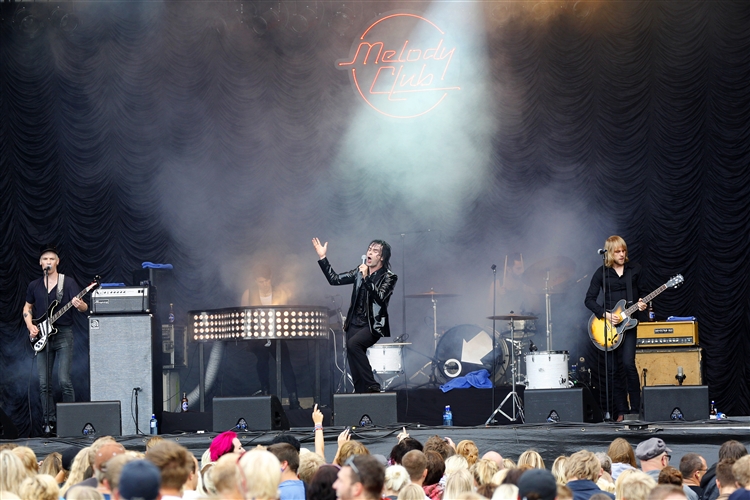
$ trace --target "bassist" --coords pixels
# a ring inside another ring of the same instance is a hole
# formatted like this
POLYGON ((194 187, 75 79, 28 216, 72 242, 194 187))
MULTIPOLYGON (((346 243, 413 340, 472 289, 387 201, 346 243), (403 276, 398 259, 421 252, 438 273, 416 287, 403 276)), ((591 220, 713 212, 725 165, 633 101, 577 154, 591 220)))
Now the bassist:
MULTIPOLYGON (((64 402, 75 402, 75 397, 71 374, 71 368, 73 353, 73 332, 74 312, 69 310, 54 322, 58 333, 49 337, 47 344, 38 354, 37 366, 39 374, 42 409, 44 413, 44 422, 54 426, 56 419, 55 405, 51 388, 51 374, 56 358, 58 358, 58 377, 62 392, 64 402)), ((26 295, 26 302, 23 309, 23 317, 29 332, 29 338, 33 341, 39 334, 39 328, 33 323, 33 319, 42 317, 46 311, 47 306, 59 298, 58 285, 62 286, 60 305, 70 303, 78 312, 85 313, 88 309, 87 302, 76 297, 80 291, 80 287, 74 279, 68 276, 62 279, 58 272, 59 258, 56 248, 52 245, 42 245, 40 252, 40 266, 45 275, 29 283, 26 295)))
MULTIPOLYGON (((621 322, 622 318, 609 312, 619 300, 625 299, 628 305, 632 305, 638 296, 637 303, 639 311, 645 310, 647 306, 642 300, 641 279, 641 265, 629 262, 626 242, 619 236, 613 235, 606 240, 604 248, 606 253, 604 266, 597 269, 593 275, 585 299, 585 305, 600 319, 604 318, 612 326, 621 322), (603 289, 604 295, 604 305, 598 304, 597 299, 603 289), (603 288, 605 274, 606 272, 606 289, 603 288)), ((639 378, 635 363, 636 338, 635 331, 625 333, 621 344, 614 351, 608 352, 608 373, 610 392, 613 396, 615 414, 618 421, 622 420, 625 414, 639 412, 641 399, 639 378)))

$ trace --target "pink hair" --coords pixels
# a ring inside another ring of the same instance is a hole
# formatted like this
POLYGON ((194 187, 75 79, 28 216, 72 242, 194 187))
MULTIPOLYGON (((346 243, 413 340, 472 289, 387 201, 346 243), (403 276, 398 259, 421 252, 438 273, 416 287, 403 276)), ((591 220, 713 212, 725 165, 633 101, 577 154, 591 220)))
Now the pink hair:
POLYGON ((238 435, 232 431, 226 431, 216 436, 212 441, 210 445, 210 453, 211 461, 214 462, 224 455, 233 451, 234 448, 233 441, 238 435))

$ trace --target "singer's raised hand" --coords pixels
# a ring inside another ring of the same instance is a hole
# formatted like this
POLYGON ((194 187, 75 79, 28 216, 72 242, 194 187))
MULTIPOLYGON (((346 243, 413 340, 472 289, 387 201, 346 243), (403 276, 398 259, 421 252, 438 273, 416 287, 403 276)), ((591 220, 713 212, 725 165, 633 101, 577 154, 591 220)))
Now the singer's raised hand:
POLYGON ((325 258, 327 253, 327 248, 328 242, 321 244, 319 239, 317 238, 313 238, 312 243, 318 255, 321 260, 325 258))
POLYGON ((369 274, 369 269, 367 265, 365 264, 361 264, 359 267, 359 269, 363 277, 367 277, 369 274))

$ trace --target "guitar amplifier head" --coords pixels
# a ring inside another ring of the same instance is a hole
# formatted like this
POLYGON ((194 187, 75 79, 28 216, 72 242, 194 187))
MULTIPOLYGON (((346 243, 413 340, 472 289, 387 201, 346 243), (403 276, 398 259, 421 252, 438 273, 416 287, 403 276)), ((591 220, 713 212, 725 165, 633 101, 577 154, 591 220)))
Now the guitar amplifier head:
POLYGON ((92 292, 91 303, 91 314, 108 314, 112 313, 116 314, 127 313, 146 313, 150 312, 149 292, 149 287, 114 287, 110 288, 100 288, 92 292))

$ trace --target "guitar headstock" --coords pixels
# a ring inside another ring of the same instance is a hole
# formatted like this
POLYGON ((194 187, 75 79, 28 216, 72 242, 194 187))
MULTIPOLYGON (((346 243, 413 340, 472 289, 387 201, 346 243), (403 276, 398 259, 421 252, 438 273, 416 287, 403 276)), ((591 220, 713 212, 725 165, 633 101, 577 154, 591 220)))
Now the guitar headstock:
POLYGON ((86 288, 88 291, 92 291, 100 287, 101 285, 101 277, 97 274, 94 279, 86 288))
POLYGON ((669 288, 676 287, 678 286, 684 282, 684 278, 681 274, 677 274, 669 280, 665 285, 669 288))

